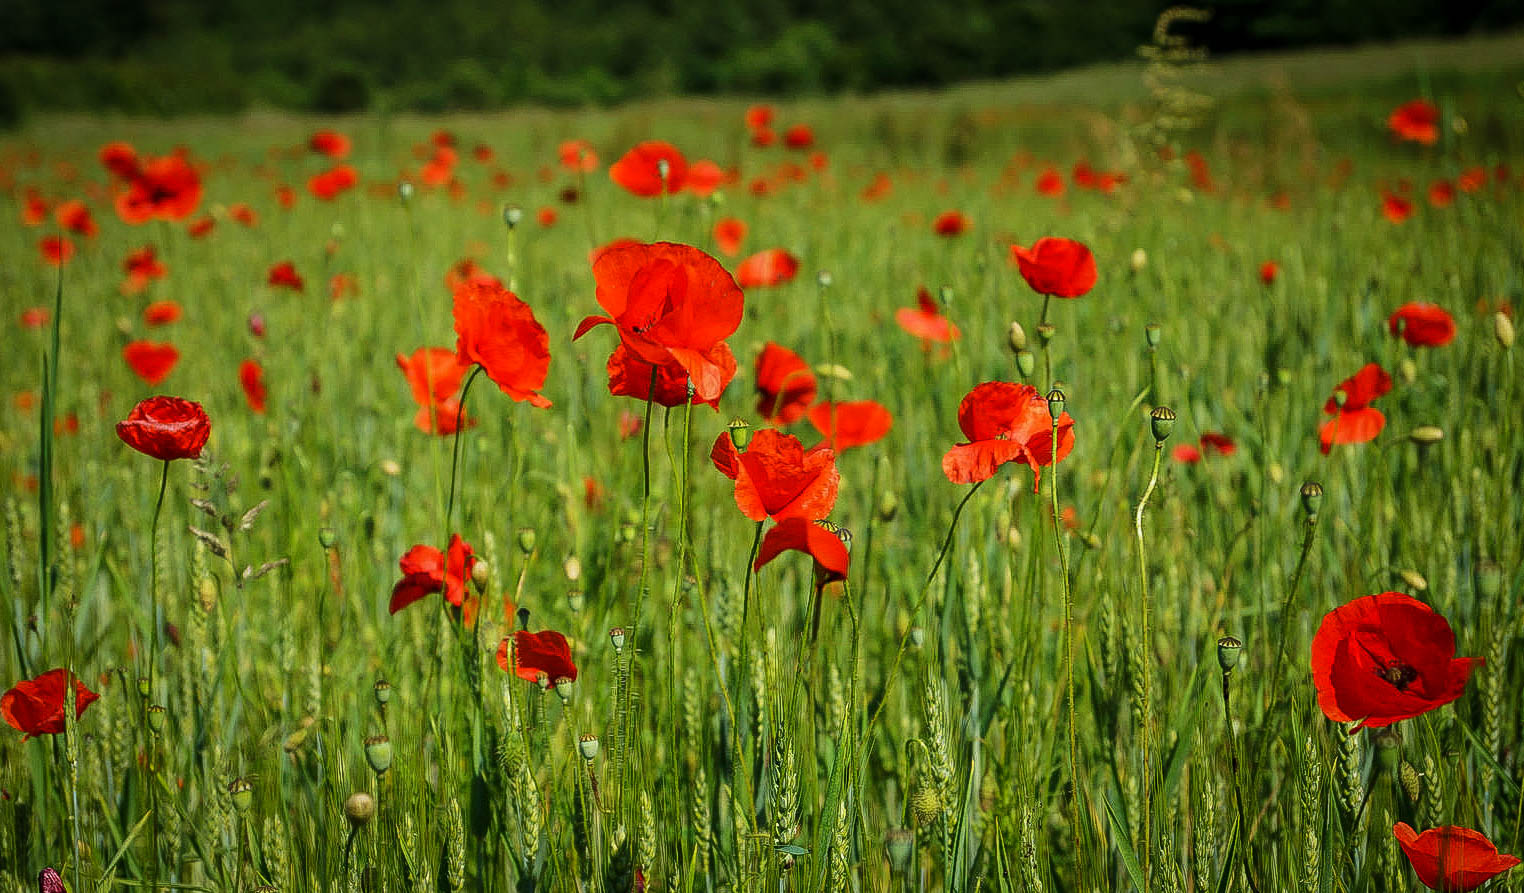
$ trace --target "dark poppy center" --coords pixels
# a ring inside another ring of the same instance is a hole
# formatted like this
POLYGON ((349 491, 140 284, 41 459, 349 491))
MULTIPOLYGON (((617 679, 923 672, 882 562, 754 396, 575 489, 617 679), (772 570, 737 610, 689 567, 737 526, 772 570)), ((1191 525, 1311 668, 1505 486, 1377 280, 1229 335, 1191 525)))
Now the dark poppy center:
POLYGON ((1409 685, 1416 681, 1419 675, 1416 669, 1399 661, 1380 666, 1379 675, 1399 691, 1406 691, 1409 685))

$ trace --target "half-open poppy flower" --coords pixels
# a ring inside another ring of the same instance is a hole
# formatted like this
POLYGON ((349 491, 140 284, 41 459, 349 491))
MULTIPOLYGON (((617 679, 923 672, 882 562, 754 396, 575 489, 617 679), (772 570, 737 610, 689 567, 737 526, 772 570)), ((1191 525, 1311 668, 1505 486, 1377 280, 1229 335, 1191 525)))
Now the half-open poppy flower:
POLYGON ((749 520, 758 521, 771 517, 778 521, 790 517, 818 520, 826 517, 834 506, 839 484, 834 451, 818 447, 806 452, 798 439, 772 429, 763 429, 754 435, 744 453, 736 449, 729 433, 721 432, 711 451, 711 460, 717 469, 736 482, 734 499, 742 512, 749 520))
MULTIPOLYGON (((641 400, 650 400, 658 405, 670 408, 687 404, 691 401, 695 405, 707 404, 718 410, 719 392, 709 399, 700 398, 695 389, 690 395, 688 371, 674 362, 655 366, 645 361, 621 343, 615 347, 606 365, 610 395, 631 397, 641 400), (653 388, 653 369, 656 374, 653 388)), ((716 353, 722 380, 721 393, 734 377, 737 366, 729 348, 722 343, 723 350, 716 353)))
POLYGON ((165 379, 175 366, 179 358, 179 352, 171 343, 157 343, 145 341, 133 341, 123 348, 123 357, 135 374, 150 386, 156 386, 165 379))
POLYGON ((957 326, 941 314, 941 309, 927 288, 922 286, 917 289, 917 308, 900 308, 896 311, 895 318, 899 326, 908 333, 922 340, 924 348, 929 349, 932 343, 947 343, 958 339, 962 336, 957 326))
POLYGON ((1456 335, 1456 324, 1448 312, 1436 305, 1420 302, 1410 302, 1399 308, 1389 318, 1388 323, 1390 334, 1400 336, 1408 345, 1426 347, 1442 346, 1451 342, 1456 335))
POLYGON ((1077 241, 1064 238, 1046 237, 1039 239, 1030 249, 1016 244, 1011 246, 1011 258, 1030 287, 1041 294, 1061 298, 1076 298, 1088 293, 1097 282, 1097 269, 1093 256, 1087 246, 1077 241))
MULTIPOLYGON (((66 727, 67 687, 72 675, 64 668, 56 668, 31 679, 19 682, 0 697, 0 713, 8 724, 23 733, 23 740, 39 735, 63 733, 66 727)), ((86 687, 77 677, 72 677, 75 693, 75 719, 79 718, 90 704, 98 700, 99 695, 86 687)))
POLYGON ((1370 402, 1392 390, 1391 377, 1377 363, 1369 363, 1353 376, 1340 383, 1324 405, 1323 412, 1335 416, 1319 428, 1321 452, 1325 454, 1329 453, 1333 444, 1351 444, 1368 442, 1376 438, 1384 428, 1385 418, 1381 411, 1369 406, 1370 402))
POLYGON ((739 253, 741 245, 745 238, 748 230, 747 224, 740 220, 732 217, 726 217, 716 221, 713 230, 713 235, 716 245, 721 253, 733 257, 739 253))
POLYGON ((742 261, 736 268, 736 282, 743 288, 775 286, 793 279, 799 268, 799 260, 788 252, 779 248, 772 248, 756 253, 742 261))
POLYGON ((514 634, 511 655, 509 640, 505 638, 500 644, 497 654, 498 665, 506 672, 513 672, 520 678, 530 682, 537 682, 542 674, 550 683, 563 678, 574 682, 578 674, 567 639, 562 633, 552 630, 546 630, 536 633, 520 630, 514 634))
POLYGON ((304 291, 304 280, 297 272, 294 265, 291 261, 283 261, 271 267, 267 276, 267 284, 273 287, 290 289, 299 292, 304 291))
POLYGON ((465 600, 467 582, 470 578, 475 562, 474 551, 457 533, 450 538, 447 554, 429 545, 415 545, 398 561, 403 577, 394 586, 388 610, 393 614, 432 593, 442 592, 447 603, 459 609, 465 600))
POLYGON ((789 425, 802 417, 817 395, 817 380, 808 363, 791 350, 770 341, 765 344, 756 361, 755 377, 758 400, 757 412, 771 425, 789 425))
POLYGON ((137 225, 153 220, 180 221, 190 216, 199 204, 203 189, 199 174, 187 159, 179 154, 141 161, 126 191, 117 196, 115 206, 119 217, 128 224, 137 225))
POLYGON ((1421 882, 1430 889, 1456 893, 1474 890, 1492 878, 1520 864, 1519 857, 1499 853, 1495 845, 1478 831, 1458 826, 1445 826, 1418 832, 1406 823, 1400 822, 1393 826, 1394 835, 1421 882))
POLYGON ((846 449, 869 444, 882 439, 892 428, 893 418, 888 409, 874 400, 833 403, 829 401, 818 403, 809 410, 808 419, 821 435, 825 446, 838 452, 846 449))
POLYGON ((552 403, 538 392, 545 382, 550 361, 547 332, 536 320, 530 307, 511 292, 499 285, 473 280, 454 291, 454 318, 458 359, 463 365, 479 364, 490 379, 512 399, 541 408, 549 407, 552 403))
POLYGON ((615 183, 634 195, 642 197, 654 197, 666 192, 672 195, 683 190, 688 176, 688 164, 682 153, 668 142, 653 140, 643 142, 632 148, 609 168, 610 177, 615 183))
POLYGON ((828 526, 828 522, 808 520, 800 517, 790 517, 781 521, 764 535, 752 568, 757 572, 785 551, 800 551, 812 556, 815 568, 815 584, 817 591, 831 582, 846 579, 850 563, 849 549, 834 525, 828 526))
POLYGON ((1420 99, 1415 99, 1396 108, 1388 118, 1388 129, 1397 139, 1414 142, 1424 145, 1433 145, 1437 143, 1439 133, 1438 129, 1439 109, 1430 102, 1420 99))
POLYGON ((933 230, 937 235, 948 236, 957 236, 963 234, 971 224, 969 218, 961 212, 956 210, 949 210, 938 215, 933 222, 933 230))
MULTIPOLYGON (((408 382, 414 400, 420 407, 414 419, 415 426, 425 433, 448 435, 455 433, 461 407, 455 396, 459 389, 468 366, 461 364, 455 351, 441 346, 416 349, 411 356, 396 354, 396 362, 408 382)), ((474 425, 474 421, 468 419, 463 423, 467 427, 474 425)))
POLYGON ((199 403, 172 396, 154 396, 139 402, 124 420, 114 426, 118 437, 130 447, 150 457, 164 461, 186 458, 196 460, 209 437, 210 429, 209 418, 199 403))
POLYGON ((1311 668, 1321 710, 1332 721, 1358 724, 1351 729, 1381 727, 1420 715, 1459 698, 1480 658, 1455 658, 1455 635, 1447 621, 1428 605, 1403 593, 1386 592, 1355 599, 1325 615, 1311 645, 1311 668))
POLYGON ((263 369, 260 363, 253 359, 247 359, 240 364, 239 371, 239 380, 247 402, 251 410, 257 414, 265 414, 267 406, 267 388, 264 382, 263 369))
POLYGON ((1066 411, 1059 418, 1057 456, 1053 449, 1053 422, 1046 398, 1031 385, 992 381, 979 384, 965 396, 959 407, 959 426, 970 442, 956 445, 943 456, 943 472, 952 483, 975 483, 992 477, 1001 464, 1014 460, 1024 461, 1034 472, 1033 492, 1037 492, 1042 468, 1065 458, 1074 446, 1073 420, 1066 411))
POLYGON ((312 134, 308 143, 309 148, 314 152, 336 160, 341 160, 347 158, 351 152, 352 144, 348 136, 332 130, 321 130, 312 134))

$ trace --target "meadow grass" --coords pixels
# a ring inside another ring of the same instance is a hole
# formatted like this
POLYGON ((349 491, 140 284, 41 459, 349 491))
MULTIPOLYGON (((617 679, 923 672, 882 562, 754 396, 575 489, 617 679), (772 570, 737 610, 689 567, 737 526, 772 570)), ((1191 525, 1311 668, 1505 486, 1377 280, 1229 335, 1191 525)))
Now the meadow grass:
MULTIPOLYGON (((829 165, 793 183, 775 175, 806 156, 748 146, 739 102, 663 101, 603 112, 323 121, 272 115, 178 122, 45 118, 0 145, 5 350, 0 467, 5 476, 4 685, 67 664, 103 696, 63 735, 0 735, 0 888, 22 889, 49 864, 74 888, 618 890, 1145 890, 1363 891, 1420 889, 1390 831, 1394 822, 1479 828, 1505 852, 1521 852, 1521 477, 1519 362, 1495 336, 1496 311, 1517 309, 1524 286, 1524 113, 1515 35, 1452 46, 1236 62, 1197 82, 1218 104, 1183 140, 1211 165, 1213 190, 1135 146, 1150 107, 1134 66, 942 93, 781 104, 782 121, 811 123, 829 165), (620 411, 648 417, 645 403, 607 395, 608 333, 570 341, 577 320, 597 312, 588 252, 616 237, 675 240, 715 251, 709 228, 723 214, 750 224, 745 252, 782 246, 804 264, 793 282, 747 291, 745 320, 730 341, 742 369, 718 410, 655 408, 643 436, 620 437, 620 411), (819 368, 821 398, 879 400, 895 417, 887 439, 840 454, 841 494, 831 518, 853 535, 850 579, 826 591, 819 639, 810 643, 811 567, 797 554, 748 574, 755 534, 707 454, 733 417, 757 419, 750 364, 766 340, 789 346, 819 368), (1386 589, 1417 595, 1452 623, 1461 655, 1486 657, 1460 700, 1394 728, 1348 734, 1318 710, 1308 646, 1326 611, 1386 589), (1008 261, 1007 248, 1048 234, 1083 240, 1099 260, 1100 282, 1087 297, 1052 302, 1051 378, 1075 423, 1075 451, 1041 477, 1014 463, 973 492, 942 475, 963 394, 983 380, 1020 380, 1006 332, 1018 320, 1032 342, 1043 305, 1008 261), (479 424, 454 440, 421 433, 395 354, 454 343, 446 271, 467 255, 511 284, 550 332, 549 410, 531 409, 478 382, 465 409, 479 424), (166 223, 128 228, 95 198, 101 230, 60 273, 37 260, 42 229, 19 225, 25 187, 62 200, 104 181, 94 151, 116 138, 156 155, 182 143, 207 164, 203 209, 219 221, 204 241, 166 223), (483 604, 474 636, 431 599, 389 615, 400 555, 458 532, 478 550, 483 604), (157 539, 151 526, 161 467, 118 442, 111 426, 152 392, 199 400, 213 421, 207 456, 171 465, 157 539), (607 180, 607 162, 648 137, 742 170, 721 201, 635 199, 607 180), (1319 454, 1323 401, 1367 361, 1393 372, 1381 437, 1319 454), (520 621, 567 634, 580 671, 567 699, 501 672, 493 654, 520 621), (292 148, 331 123, 353 136, 361 186, 327 204, 300 189, 327 162, 292 148), (420 165, 409 149, 443 126, 459 136, 461 195, 423 188, 403 202, 395 185, 420 165), (1450 346, 1417 350, 1386 334, 1391 311, 1422 299, 1449 309, 1459 329, 1450 346), (964 334, 949 350, 926 350, 892 321, 924 283, 964 334), (1426 90, 1446 115, 1439 147, 1396 145, 1383 128, 1391 107, 1426 90), (1114 193, 1034 194, 1036 173, 1082 160, 1129 177, 1114 193), (147 388, 119 357, 134 338, 173 341, 182 358, 162 386, 147 388), (170 271, 138 297, 120 294, 122 257, 151 242, 170 271), (1441 209, 1422 200, 1428 184, 1482 164, 1488 184, 1441 209), (556 167, 557 143, 590 138, 604 162, 584 183, 556 167), (248 356, 264 364, 270 411, 249 411, 236 372, 248 356), (1170 452, 1209 431, 1228 434, 1237 450, 1186 465, 1170 452), (1411 179, 1417 212, 1401 226, 1382 219, 1380 190, 1411 179), (308 281, 302 295, 267 287, 266 270, 289 259, 308 281), (181 322, 146 330, 140 311, 153 298, 180 302, 181 322), (14 327, 24 307, 54 305, 58 333, 14 327), (150 677, 151 604, 174 628, 150 677), (953 208, 973 220, 962 237, 934 236, 931 218, 953 208), (327 283, 353 273, 359 293, 330 301, 327 283), (1178 420, 1157 439, 1149 411, 1166 405, 1178 420), (253 229, 225 217, 234 201, 259 212, 253 229), (880 201, 860 197, 879 171, 894 184, 880 201), (288 212, 272 196, 278 182, 301 192, 288 212), (71 415, 79 431, 52 435, 52 418, 71 415), (758 176, 779 181, 765 197, 745 187, 758 176), (1329 81, 1336 62, 1368 80, 1329 81), (503 205, 526 211, 510 232, 503 205)), ((1520 871, 1492 889, 1524 889, 1520 871)))

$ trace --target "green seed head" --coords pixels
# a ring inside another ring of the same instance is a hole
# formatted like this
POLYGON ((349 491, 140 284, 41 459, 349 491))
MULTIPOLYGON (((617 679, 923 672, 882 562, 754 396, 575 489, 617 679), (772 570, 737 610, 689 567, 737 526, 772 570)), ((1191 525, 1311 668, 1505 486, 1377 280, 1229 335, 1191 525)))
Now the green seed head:
POLYGON ((328 527, 322 527, 319 532, 319 542, 321 547, 325 550, 329 550, 334 548, 337 542, 337 536, 333 529, 328 527))
POLYGON ((1066 397, 1063 391, 1055 387, 1047 395, 1047 402, 1051 418, 1057 422, 1065 412, 1066 397))
POLYGON ((567 600, 569 609, 574 613, 581 613, 585 606, 586 601, 584 592, 580 589, 572 589, 567 594, 567 600))
POLYGON ((1056 333, 1056 328, 1051 324, 1041 324, 1036 329, 1036 334, 1041 345, 1046 348, 1050 344, 1056 333))
POLYGON ((161 735, 165 728, 167 720, 167 713, 166 708, 161 705, 151 705, 147 711, 147 717, 149 728, 155 736, 161 735))
POLYGON ((253 785, 248 779, 240 777, 233 780, 228 787, 230 798, 235 809, 240 815, 246 815, 252 807, 253 799, 253 785))
POLYGON ((583 759, 590 762, 596 758, 599 752, 599 740, 596 735, 588 734, 584 734, 580 736, 578 743, 578 750, 583 759))
POLYGON ((374 698, 378 706, 384 706, 389 702, 392 692, 392 686, 386 679, 377 679, 374 684, 373 691, 374 698))
POLYGON ((565 675, 554 679, 554 688, 564 704, 569 704, 573 691, 573 680, 565 675))
POLYGON ((519 529, 517 536, 517 544, 522 554, 526 556, 531 555, 535 550, 537 539, 536 531, 532 528, 526 527, 519 529))
POLYGON ((1303 484, 1300 492, 1304 512, 1309 519, 1316 517, 1320 509, 1324 492, 1320 483, 1311 481, 1303 484))
POLYGON ((377 735, 365 739, 364 748, 366 759, 373 771, 378 775, 383 774, 390 768, 393 758, 393 748, 387 736, 383 735, 377 735))
POLYGON ((610 628, 609 634, 612 644, 617 654, 622 652, 627 638, 627 631, 623 626, 610 628))
POLYGON ((1217 641, 1217 656, 1219 664, 1224 673, 1230 672, 1235 669, 1239 662, 1243 645, 1242 641, 1232 636, 1224 636, 1217 641))
POLYGON ((1150 414, 1151 430, 1156 443, 1161 444, 1170 437, 1176 420, 1176 414, 1170 407, 1161 405, 1154 408, 1150 414))
POLYGON ((374 817, 376 810, 376 802, 371 794, 364 792, 354 792, 345 801, 343 807, 346 818, 354 828, 364 827, 374 817))
POLYGON ((505 205, 502 214, 503 220, 506 226, 511 230, 515 228, 521 221, 523 216, 523 212, 521 208, 515 205, 505 205))
POLYGON ((751 437, 751 426, 744 419, 736 418, 731 421, 727 427, 732 444, 738 452, 745 452, 751 437))
POLYGON ((1147 346, 1151 349, 1156 349, 1159 345, 1162 339, 1162 329, 1159 324, 1151 323, 1145 326, 1144 333, 1147 346))

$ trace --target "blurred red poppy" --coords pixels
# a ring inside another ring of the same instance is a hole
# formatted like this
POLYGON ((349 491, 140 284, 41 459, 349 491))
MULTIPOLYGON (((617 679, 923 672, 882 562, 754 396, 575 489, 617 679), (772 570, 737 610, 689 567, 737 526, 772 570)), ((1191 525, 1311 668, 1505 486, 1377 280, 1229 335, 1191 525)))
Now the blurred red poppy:
POLYGON ((459 534, 452 534, 446 554, 429 545, 415 545, 398 561, 403 577, 394 586, 388 610, 392 615, 432 593, 442 592, 447 603, 456 608, 461 608, 466 596, 466 587, 476 560, 471 546, 463 541, 459 534))
POLYGON ((684 155, 668 142, 652 140, 636 145, 610 167, 609 172, 612 181, 637 197, 651 197, 659 195, 664 191, 672 195, 683 190, 688 174, 688 165, 684 155))
POLYGON ((876 442, 886 436, 892 427, 892 416, 888 409, 873 400, 833 403, 829 401, 821 402, 810 409, 808 416, 810 422, 822 436, 824 445, 838 453, 843 450, 876 442))
POLYGON ((777 144, 777 134, 769 127, 760 127, 751 130, 750 141, 753 146, 759 148, 769 148, 777 144))
POLYGON ((122 180, 131 180, 137 177, 140 169, 139 159, 135 149, 125 142, 116 141, 107 144, 100 149, 98 157, 101 164, 113 176, 122 180))
POLYGON ((1450 181, 1441 179, 1433 182, 1430 186, 1427 194, 1429 202, 1434 208, 1443 208, 1448 207, 1454 202, 1456 193, 1455 187, 1450 181))
POLYGON ((1423 714, 1460 698, 1479 658, 1456 658, 1455 634, 1446 620, 1425 603, 1400 592, 1384 592, 1355 599, 1325 615, 1311 645, 1311 670, 1320 708, 1329 719, 1342 723, 1356 722, 1350 732, 1366 727, 1382 727, 1423 714))
POLYGON ((550 361, 547 332, 535 318, 531 308, 513 293, 497 284, 476 281, 468 282, 454 291, 454 327, 457 334, 457 356, 462 365, 478 364, 500 390, 514 400, 540 408, 551 407, 551 402, 538 392, 545 382, 550 361))
POLYGON ((1334 444, 1351 444, 1368 442, 1379 435, 1385 424, 1385 416, 1378 410, 1369 406, 1369 402, 1391 391, 1392 383, 1390 376, 1376 363, 1369 363, 1353 376, 1340 383, 1324 405, 1323 412, 1335 416, 1324 424, 1319 429, 1321 453, 1328 454, 1334 444))
POLYGON ((256 212, 245 203, 236 203, 227 207, 228 217, 246 227, 252 228, 257 225, 258 219, 256 212))
POLYGON ((292 261, 283 261, 271 267, 267 276, 267 284, 273 287, 285 288, 300 292, 304 291, 304 280, 297 272, 292 261))
POLYGON ((29 189, 26 194, 22 206, 22 223, 27 226, 39 226, 46 222, 50 209, 48 201, 33 189, 29 189))
POLYGON ((1024 461, 1034 472, 1033 493, 1038 491, 1042 468, 1065 458, 1074 446, 1073 420, 1066 411, 1058 419, 1058 448, 1056 458, 1053 449, 1053 421, 1046 398, 1031 385, 992 381, 979 384, 964 397, 959 408, 959 426, 969 441, 955 446, 944 455, 942 463, 943 472, 952 483, 974 483, 991 478, 1002 464, 1015 460, 1024 461))
MULTIPOLYGON (((455 398, 468 366, 461 363, 455 351, 445 347, 428 347, 415 350, 411 356, 396 354, 396 362, 408 382, 413 399, 420 406, 414 420, 415 426, 425 433, 447 435, 455 433, 460 410, 459 402, 455 398)), ((464 423, 469 428, 476 423, 468 418, 464 423)))
POLYGON ((337 301, 349 297, 357 296, 359 292, 359 281, 357 275, 351 272, 337 272, 330 277, 328 291, 330 300, 337 301))
POLYGON ((189 236, 194 239, 203 239, 215 229, 216 219, 208 214, 187 222, 186 231, 189 236))
POLYGON ((446 271, 444 279, 447 288, 453 292, 464 285, 471 282, 480 282, 484 284, 501 287, 502 281, 478 265, 472 257, 465 257, 458 261, 446 271))
POLYGON ((803 417, 810 404, 814 402, 817 392, 817 380, 808 363, 791 350, 769 340, 758 355, 755 366, 755 384, 758 397, 757 413, 771 425, 788 425, 803 417))
POLYGON ((1262 284, 1268 287, 1273 285, 1277 278, 1279 273, 1279 266, 1274 260, 1267 260, 1259 267, 1259 278, 1262 284))
POLYGON ((1467 193, 1477 192, 1485 186, 1487 178, 1487 170, 1481 166, 1473 166, 1461 172, 1456 181, 1460 191, 1467 193))
POLYGON ((932 343, 947 343, 958 339, 962 336, 957 326, 940 313, 940 308, 927 288, 922 286, 917 289, 917 308, 900 308, 896 311, 895 318, 899 326, 908 333, 922 340, 925 348, 929 349, 932 343))
POLYGON ((1442 308, 1436 305, 1420 302, 1410 302, 1400 307, 1388 319, 1389 332, 1394 336, 1399 336, 1409 345, 1427 347, 1442 346, 1451 342, 1456 335, 1456 326, 1452 317, 1442 308))
POLYGON ((1049 197, 1063 196, 1066 188, 1064 178, 1056 169, 1050 167, 1045 169, 1038 175, 1035 185, 1038 194, 1049 197))
POLYGON ((721 432, 711 451, 711 460, 717 469, 735 482, 735 500, 742 514, 756 522, 771 516, 776 522, 792 516, 815 521, 826 517, 834 506, 839 484, 834 451, 819 447, 805 452, 798 439, 772 429, 762 429, 752 437, 745 452, 737 450, 728 432, 721 432))
POLYGON ((199 204, 203 189, 199 174, 185 157, 176 154, 142 161, 135 175, 129 182, 128 189, 117 196, 115 205, 119 218, 131 225, 138 225, 152 220, 179 221, 190 216, 199 204))
POLYGON ((1016 244, 1011 246, 1011 258, 1030 287, 1041 294, 1061 298, 1076 298, 1088 293, 1097 281, 1097 268, 1090 250, 1080 242, 1064 238, 1045 237, 1040 239, 1029 249, 1016 244))
POLYGON ((746 127, 750 130, 755 130, 770 127, 775 117, 776 112, 773 106, 765 104, 757 104, 751 106, 746 110, 744 118, 746 127))
POLYGON ((1424 145, 1435 145, 1438 140, 1438 130, 1439 110, 1431 103, 1421 99, 1415 99, 1396 108, 1390 115, 1387 122, 1389 131, 1399 140, 1415 142, 1424 145))
POLYGON ((179 358, 179 352, 172 344, 141 341, 133 341, 123 348, 123 357, 134 372, 146 383, 151 386, 156 386, 166 378, 176 364, 179 358))
POLYGON ((536 213, 536 220, 539 226, 543 228, 549 228, 554 226, 558 219, 558 213, 554 207, 550 206, 542 206, 536 213))
POLYGON ((50 311, 42 307, 33 307, 23 310, 20 316, 20 324, 23 328, 32 329, 40 329, 47 325, 51 318, 50 311))
POLYGON ((1385 190, 1382 194, 1382 212, 1384 217, 1395 226, 1403 223, 1412 215, 1414 208, 1412 201, 1385 190))
POLYGON ((352 146, 350 138, 346 135, 332 130, 321 130, 312 134, 309 140, 308 145, 311 151, 336 160, 342 160, 349 156, 352 146))
POLYGON ((806 124, 795 124, 786 130, 783 137, 785 146, 791 149, 808 149, 814 145, 815 137, 812 128, 806 124))
POLYGON ((562 142, 558 149, 559 161, 564 170, 573 173, 589 173, 598 169, 599 157, 590 143, 582 139, 573 139, 562 142))
POLYGON ((154 246, 150 244, 130 253, 124 261, 122 266, 128 277, 121 288, 124 294, 135 294, 144 290, 151 281, 165 277, 168 269, 158 260, 154 246))
POLYGON ((936 234, 944 236, 957 236, 963 234, 971 224, 969 218, 961 212, 956 210, 949 210, 938 215, 933 222, 933 229, 936 234))
POLYGON ((1458 826, 1441 826, 1420 833, 1404 822, 1397 822, 1393 828, 1394 835, 1421 882, 1428 888, 1453 893, 1475 890, 1492 878, 1520 864, 1519 857, 1500 853, 1492 842, 1478 831, 1458 826))
POLYGON ((41 238, 38 244, 40 253, 45 263, 54 267, 61 267, 69 262, 75 254, 75 247, 73 241, 61 236, 51 235, 41 238))
POLYGON ((268 394, 264 379, 262 366, 256 359, 246 359, 239 366, 239 380, 247 402, 251 410, 257 414, 265 414, 268 394))
POLYGON ((199 457, 210 433, 210 422, 201 404, 171 396, 154 396, 139 402, 124 420, 114 426, 118 437, 130 447, 148 456, 165 461, 185 458, 194 459, 199 457))
POLYGON ((1200 437, 1199 442, 1204 452, 1213 453, 1222 456, 1229 456, 1234 454, 1237 448, 1236 444, 1229 436, 1216 432, 1204 432, 1200 437))
MULTIPOLYGON (((645 361, 621 343, 615 347, 606 365, 610 395, 631 397, 641 400, 648 400, 668 408, 691 403, 695 405, 707 404, 718 410, 719 392, 707 399, 702 398, 695 392, 690 395, 688 387, 689 375, 686 369, 672 361, 656 367, 645 361), (652 378, 653 368, 656 372, 654 388, 652 378)), ((736 370, 735 361, 727 346, 718 356, 721 376, 720 393, 733 380, 736 370)))
POLYGON ((1199 463, 1203 457, 1201 450, 1197 446, 1190 444, 1178 444, 1171 452, 1171 456, 1174 461, 1186 464, 1192 464, 1199 463))
POLYGON ((354 187, 358 181, 358 175, 354 168, 347 164, 341 164, 308 179, 307 190, 316 198, 326 201, 332 200, 344 192, 354 187))
POLYGON ((94 220, 88 207, 79 199, 64 201, 54 208, 54 219, 60 227, 81 236, 92 238, 98 234, 98 226, 94 220))
POLYGON ((534 634, 523 629, 514 633, 511 655, 508 638, 502 639, 497 654, 497 661, 503 672, 514 672, 516 676, 530 682, 537 682, 542 674, 552 683, 560 679, 575 681, 578 675, 578 670, 573 660, 569 644, 565 636, 559 632, 547 629, 534 634))
POLYGON ((775 286, 792 280, 799 269, 799 260, 784 249, 774 248, 756 253, 742 261, 736 268, 736 282, 743 288, 775 286))
POLYGON ((757 572, 785 551, 799 551, 810 555, 815 563, 814 583, 817 591, 832 582, 847 579, 851 554, 838 529, 826 522, 790 516, 768 530, 761 542, 752 569, 757 572))
POLYGON ((56 668, 31 679, 23 680, 0 696, 0 713, 8 724, 23 733, 23 741, 34 736, 63 733, 66 728, 67 688, 70 681, 74 684, 75 719, 80 718, 90 704, 98 700, 99 695, 89 689, 76 677, 63 668, 56 668))
POLYGON ((626 243, 604 249, 593 262, 597 302, 610 315, 584 317, 573 335, 574 341, 599 324, 615 325, 622 344, 641 360, 656 366, 680 365, 691 377, 697 398, 706 403, 716 399, 733 374, 735 361, 725 340, 737 329, 743 314, 744 296, 728 272, 713 258, 693 246, 662 242, 652 244, 626 243))
POLYGON ((691 165, 688 171, 685 187, 692 194, 701 198, 706 198, 713 194, 715 190, 725 182, 726 176, 724 171, 716 162, 706 159, 698 161, 691 165))
POLYGON ((179 321, 182 316, 182 308, 178 303, 172 300, 161 300, 150 303, 144 310, 143 317, 145 325, 153 327, 169 324, 179 321))
POLYGON ((713 236, 720 253, 733 257, 739 253, 741 245, 745 238, 748 230, 747 224, 740 220, 732 217, 726 217, 716 221, 713 230, 713 236))
POLYGON ((879 171, 861 193, 861 197, 864 201, 875 202, 884 198, 892 192, 893 186, 892 181, 887 174, 879 171))

